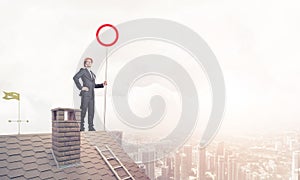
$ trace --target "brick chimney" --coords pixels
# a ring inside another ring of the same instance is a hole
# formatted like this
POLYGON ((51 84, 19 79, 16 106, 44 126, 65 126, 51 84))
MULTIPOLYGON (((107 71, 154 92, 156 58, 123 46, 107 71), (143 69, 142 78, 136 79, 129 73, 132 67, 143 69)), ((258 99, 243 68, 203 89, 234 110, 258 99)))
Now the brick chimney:
POLYGON ((52 112, 52 148, 53 154, 58 166, 65 166, 72 165, 76 164, 80 162, 80 118, 81 110, 77 109, 63 108, 56 108, 51 110, 52 112))

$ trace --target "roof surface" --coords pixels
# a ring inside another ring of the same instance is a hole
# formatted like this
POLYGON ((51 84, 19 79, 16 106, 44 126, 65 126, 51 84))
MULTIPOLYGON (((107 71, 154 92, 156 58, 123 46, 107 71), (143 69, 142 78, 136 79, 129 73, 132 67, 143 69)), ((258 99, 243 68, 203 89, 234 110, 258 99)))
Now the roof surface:
MULTIPOLYGON (((142 169, 139 169, 132 159, 127 155, 119 144, 105 131, 96 131, 92 132, 81 132, 81 148, 80 163, 71 167, 62 168, 58 168, 56 164, 51 151, 52 141, 52 135, 50 134, 13 135, 0 136, 0 180, 9 179, 103 179, 105 180, 116 179, 113 173, 98 152, 94 146, 96 146, 101 150, 107 145, 125 166, 135 179, 140 180, 149 179, 142 169)), ((122 178, 127 176, 124 170, 120 169, 118 173, 122 178)), ((117 163, 112 160, 110 164, 114 165, 117 163)))

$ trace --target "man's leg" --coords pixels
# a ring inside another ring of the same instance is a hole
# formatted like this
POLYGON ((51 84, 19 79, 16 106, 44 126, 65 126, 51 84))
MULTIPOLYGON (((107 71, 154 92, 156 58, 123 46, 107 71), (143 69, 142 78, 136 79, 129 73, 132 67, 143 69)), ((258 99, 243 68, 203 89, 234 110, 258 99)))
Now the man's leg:
POLYGON ((88 117, 89 131, 95 131, 93 122, 94 114, 94 100, 93 98, 89 101, 88 106, 88 117))
POLYGON ((81 113, 81 122, 80 131, 84 131, 84 119, 86 115, 87 110, 89 101, 89 97, 86 97, 82 96, 81 99, 81 107, 80 105, 81 113))

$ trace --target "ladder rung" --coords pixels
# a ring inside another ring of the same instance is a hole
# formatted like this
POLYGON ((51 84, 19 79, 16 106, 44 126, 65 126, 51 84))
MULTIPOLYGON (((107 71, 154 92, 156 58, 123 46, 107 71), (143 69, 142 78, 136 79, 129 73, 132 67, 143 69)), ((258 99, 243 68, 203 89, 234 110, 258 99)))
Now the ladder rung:
POLYGON ((114 160, 116 158, 114 157, 111 157, 107 158, 107 160, 114 160))
POLYGON ((118 166, 114 167, 114 169, 124 168, 122 167, 124 166, 118 166))
POLYGON ((122 179, 123 180, 131 179, 133 177, 129 176, 122 179))

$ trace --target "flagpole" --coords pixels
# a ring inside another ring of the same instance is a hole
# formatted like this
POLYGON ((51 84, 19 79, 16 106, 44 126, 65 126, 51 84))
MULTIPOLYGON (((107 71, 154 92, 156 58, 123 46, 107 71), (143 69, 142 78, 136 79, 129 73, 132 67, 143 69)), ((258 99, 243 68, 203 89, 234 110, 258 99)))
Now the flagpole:
POLYGON ((3 99, 8 100, 14 99, 18 100, 18 119, 16 120, 8 120, 8 122, 17 122, 18 124, 18 135, 20 135, 20 126, 22 122, 27 122, 28 124, 29 120, 26 120, 22 121, 21 118, 21 104, 20 100, 21 102, 20 94, 15 92, 7 92, 3 91, 5 95, 3 98, 3 99))
POLYGON ((20 115, 20 97, 19 95, 18 108, 18 134, 20 134, 20 122, 21 124, 20 120, 21 122, 20 115))
MULTIPOLYGON (((106 129, 106 100, 107 88, 108 87, 104 86, 105 90, 104 88, 104 109, 103 113, 104 123, 104 132, 106 129)), ((106 54, 105 65, 106 63, 105 68, 105 81, 107 81, 107 69, 108 63, 107 59, 108 53, 108 47, 106 47, 106 54)))

